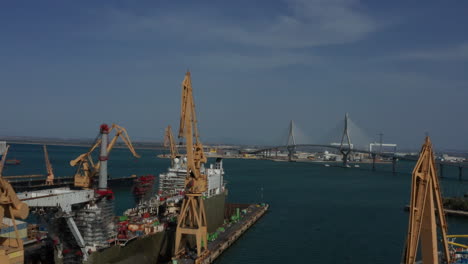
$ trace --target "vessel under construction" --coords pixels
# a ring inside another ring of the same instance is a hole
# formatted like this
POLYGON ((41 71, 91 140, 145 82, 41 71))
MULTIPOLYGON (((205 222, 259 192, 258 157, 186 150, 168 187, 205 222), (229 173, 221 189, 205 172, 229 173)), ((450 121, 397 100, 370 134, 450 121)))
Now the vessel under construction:
POLYGON ((17 196, 48 224, 47 236, 53 243, 54 263, 168 263, 211 263, 268 210, 268 204, 226 204, 226 198, 228 193, 224 179, 223 159, 219 158, 206 167, 208 161, 203 152, 203 146, 199 139, 190 75, 187 73, 182 85, 182 102, 179 135, 186 148, 179 154, 170 126, 166 132, 166 138, 171 151, 171 164, 167 171, 159 176, 159 187, 156 195, 148 195, 155 180, 154 175, 137 178, 134 192, 138 199, 138 206, 126 210, 122 216, 114 216, 114 194, 108 186, 107 163, 111 149, 119 135, 124 135, 123 139, 135 157, 140 157, 134 150, 124 129, 116 125, 111 126, 101 125, 99 137, 88 152, 81 155, 69 164, 78 167, 74 180, 74 187, 48 188, 21 193, 17 196), (92 161, 92 152, 99 147, 99 162, 92 161), (111 141, 108 136, 113 130, 117 133, 111 141))

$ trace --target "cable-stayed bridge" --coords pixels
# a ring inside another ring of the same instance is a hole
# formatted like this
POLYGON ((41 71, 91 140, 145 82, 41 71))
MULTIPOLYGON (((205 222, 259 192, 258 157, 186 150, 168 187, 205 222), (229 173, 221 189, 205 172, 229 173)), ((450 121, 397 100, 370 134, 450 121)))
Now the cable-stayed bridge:
MULTIPOLYGON (((348 163, 350 162, 354 154, 366 154, 372 161, 372 167, 375 171, 375 165, 377 158, 381 158, 391 160, 392 164, 393 172, 396 172, 396 164, 398 160, 407 160, 416 161, 418 157, 396 152, 397 144, 384 143, 382 139, 383 133, 379 134, 380 138, 379 142, 376 142, 366 135, 365 131, 358 126, 350 119, 347 113, 344 118, 336 127, 332 129, 323 137, 315 142, 308 142, 307 136, 299 130, 293 121, 290 121, 288 128, 288 134, 287 139, 275 146, 264 147, 247 153, 257 155, 267 159, 278 159, 278 152, 287 151, 287 157, 288 161, 297 161, 296 154, 298 149, 329 149, 339 153, 343 167, 349 167, 348 163)), ((468 167, 468 163, 454 162, 449 162, 437 160, 441 174, 443 174, 443 166, 453 166, 459 168, 459 177, 461 180, 463 168, 468 167)))

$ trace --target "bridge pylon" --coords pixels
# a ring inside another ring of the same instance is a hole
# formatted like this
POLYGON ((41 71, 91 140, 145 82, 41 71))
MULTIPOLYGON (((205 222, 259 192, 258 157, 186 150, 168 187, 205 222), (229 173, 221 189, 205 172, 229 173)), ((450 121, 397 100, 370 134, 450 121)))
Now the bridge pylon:
POLYGON ((352 148, 351 141, 349 134, 348 125, 348 113, 345 114, 344 124, 344 128, 341 141, 339 150, 343 156, 343 166, 347 167, 348 163, 348 157, 351 152, 352 148))
POLYGON ((292 119, 290 122, 288 140, 287 144, 288 156, 288 160, 291 161, 293 160, 293 156, 295 152, 296 146, 296 142, 294 134, 294 122, 292 119))

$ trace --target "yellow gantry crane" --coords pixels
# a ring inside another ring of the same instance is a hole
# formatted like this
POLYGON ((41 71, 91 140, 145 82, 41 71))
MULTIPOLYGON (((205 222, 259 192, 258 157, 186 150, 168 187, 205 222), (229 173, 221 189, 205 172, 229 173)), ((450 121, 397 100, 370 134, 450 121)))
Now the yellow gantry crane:
POLYGON ((9 226, 4 224, 5 217, 11 218, 11 223, 14 229, 15 234, 15 238, 0 237, 0 263, 5 264, 24 264, 24 251, 23 242, 19 235, 16 223, 15 218, 26 219, 29 213, 29 209, 28 205, 20 201, 10 183, 1 176, 9 147, 8 145, 0 163, 0 229, 9 226))
POLYGON ((185 138, 187 166, 187 175, 185 181, 185 187, 186 191, 181 210, 178 219, 175 243, 175 255, 178 256, 183 253, 185 247, 186 239, 190 236, 195 236, 198 258, 207 252, 207 223, 204 203, 201 194, 207 190, 207 176, 201 172, 202 164, 208 162, 203 151, 203 146, 199 140, 191 80, 190 72, 187 72, 182 84, 182 97, 179 138, 185 138))
MULTIPOLYGON (((98 138, 95 142, 93 146, 87 152, 80 155, 69 163, 72 166, 78 166, 77 172, 74 177, 74 187, 91 188, 92 186, 92 180, 99 173, 100 162, 94 162, 92 155, 93 151, 101 144, 101 138, 98 138)), ((118 138, 120 137, 124 142, 132 154, 136 158, 140 158, 140 154, 137 154, 132 144, 127 132, 125 128, 122 127, 115 124, 113 124, 109 130, 109 134, 113 130, 117 131, 114 136, 107 146, 108 155, 115 145, 118 138)))
POLYGON ((174 160, 175 158, 180 156, 178 152, 177 148, 172 131, 171 127, 169 124, 165 131, 164 143, 164 147, 168 147, 170 150, 171 166, 174 166, 174 160))
POLYGON ((412 183, 409 222, 404 256, 405 264, 414 264, 416 260, 418 245, 420 241, 421 254, 423 263, 439 264, 439 259, 437 229, 437 222, 439 223, 441 234, 441 243, 443 247, 444 263, 451 263, 448 244, 447 233, 447 225, 445 217, 439 183, 435 166, 434 153, 430 139, 426 137, 425 142, 422 147, 420 155, 412 174, 412 183))
POLYGON ((48 185, 53 185, 54 183, 54 175, 53 170, 49 157, 46 145, 43 145, 44 156, 46 165, 47 173, 46 181, 45 184, 48 185))

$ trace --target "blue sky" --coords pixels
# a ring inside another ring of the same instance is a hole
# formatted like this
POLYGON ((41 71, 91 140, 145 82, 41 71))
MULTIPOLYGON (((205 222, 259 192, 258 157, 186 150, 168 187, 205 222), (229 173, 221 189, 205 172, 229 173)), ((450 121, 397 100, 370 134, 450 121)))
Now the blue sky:
POLYGON ((204 141, 212 142, 276 144, 292 118, 313 141, 338 123, 347 111, 355 123, 376 140, 382 131, 385 141, 408 147, 419 147, 427 131, 437 147, 468 149, 468 109, 466 105, 468 94, 468 64, 468 1, 373 1, 341 0, 224 1, 3 1, 0 5, 0 86, 2 106, 0 136, 36 136, 80 138, 94 137, 101 122, 116 123, 126 127, 133 140, 161 140, 167 123, 177 127, 180 108, 180 85, 186 70, 191 69, 201 135, 204 141))

